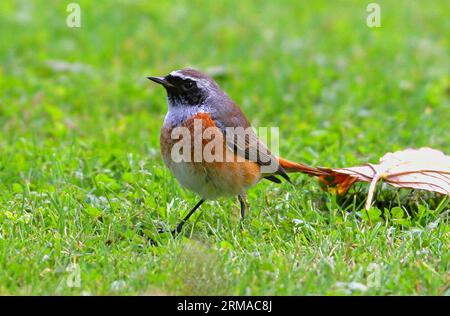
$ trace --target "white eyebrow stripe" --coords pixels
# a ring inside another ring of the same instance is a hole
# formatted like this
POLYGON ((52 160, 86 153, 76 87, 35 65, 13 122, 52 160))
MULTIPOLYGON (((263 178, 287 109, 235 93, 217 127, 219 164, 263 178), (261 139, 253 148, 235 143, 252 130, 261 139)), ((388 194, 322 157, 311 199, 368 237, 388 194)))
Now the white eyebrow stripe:
POLYGON ((182 79, 189 79, 195 81, 196 81, 196 79, 192 77, 188 76, 187 76, 183 74, 177 70, 175 71, 173 71, 168 74, 174 77, 178 77, 182 79))

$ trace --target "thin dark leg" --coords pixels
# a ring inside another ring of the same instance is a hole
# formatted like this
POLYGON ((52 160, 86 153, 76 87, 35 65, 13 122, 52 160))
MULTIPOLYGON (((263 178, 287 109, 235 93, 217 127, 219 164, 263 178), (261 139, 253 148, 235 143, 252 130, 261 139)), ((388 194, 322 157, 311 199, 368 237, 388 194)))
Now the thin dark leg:
POLYGON ((190 211, 177 226, 174 230, 171 231, 172 235, 176 235, 177 233, 181 232, 183 226, 195 211, 202 205, 205 200, 203 197, 190 211))
POLYGON ((241 211, 241 220, 243 221, 245 219, 246 205, 245 197, 242 195, 238 195, 238 199, 240 203, 241 211))

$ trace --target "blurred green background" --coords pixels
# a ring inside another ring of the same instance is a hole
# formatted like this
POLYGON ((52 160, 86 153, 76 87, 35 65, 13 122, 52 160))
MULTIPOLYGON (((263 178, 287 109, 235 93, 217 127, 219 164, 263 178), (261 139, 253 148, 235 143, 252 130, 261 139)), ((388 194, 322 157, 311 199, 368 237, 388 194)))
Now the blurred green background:
MULTIPOLYGON (((427 203, 419 194, 413 201, 420 215, 412 216, 399 201, 394 218, 390 208, 373 211, 377 220, 365 221, 358 203, 349 204, 351 209, 340 206, 336 198, 321 191, 315 181, 295 175, 296 186, 262 183, 248 193, 252 207, 246 228, 241 232, 236 202, 225 200, 208 204, 176 240, 154 234, 161 225, 173 226, 197 197, 182 190, 164 167, 159 155, 159 132, 166 110, 165 92, 144 78, 149 75, 162 75, 187 66, 214 73, 219 84, 239 104, 255 126, 280 126, 280 153, 290 159, 313 165, 340 167, 377 161, 384 153, 409 147, 429 146, 450 153, 449 58, 449 1, 377 1, 381 7, 381 28, 369 28, 366 24, 368 1, 79 1, 81 9, 81 28, 69 28, 66 24, 68 1, 8 1, 0 1, 0 294, 415 294, 448 294, 448 207, 446 202, 427 203), (378 287, 367 284, 373 265, 383 271, 378 287), (80 269, 81 286, 67 286, 67 277, 80 269), (150 238, 159 240, 161 247, 151 246, 150 238)), ((394 192, 394 205, 402 193, 394 192)))

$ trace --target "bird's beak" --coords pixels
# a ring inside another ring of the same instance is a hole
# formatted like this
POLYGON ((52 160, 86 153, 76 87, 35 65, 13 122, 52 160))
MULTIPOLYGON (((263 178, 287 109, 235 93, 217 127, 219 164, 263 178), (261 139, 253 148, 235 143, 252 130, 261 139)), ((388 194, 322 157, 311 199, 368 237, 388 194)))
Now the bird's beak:
POLYGON ((158 77, 150 76, 146 78, 150 80, 151 80, 157 83, 162 85, 167 88, 175 88, 175 86, 170 83, 163 77, 158 77))

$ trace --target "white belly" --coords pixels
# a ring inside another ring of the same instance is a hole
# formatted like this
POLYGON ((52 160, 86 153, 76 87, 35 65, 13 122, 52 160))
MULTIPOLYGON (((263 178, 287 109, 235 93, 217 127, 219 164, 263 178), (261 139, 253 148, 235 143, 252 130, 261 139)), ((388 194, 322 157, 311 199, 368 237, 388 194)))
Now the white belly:
POLYGON ((233 195, 227 192, 228 190, 225 189, 228 185, 224 183, 220 183, 220 179, 211 179, 211 177, 207 171, 204 168, 194 167, 193 163, 182 162, 176 163, 171 162, 168 166, 171 171, 176 178, 182 186, 194 192, 204 198, 210 199, 214 199, 222 196, 229 195, 233 195))
POLYGON ((178 162, 180 163, 169 162, 167 165, 173 174, 182 186, 196 193, 200 196, 207 199, 215 199, 224 196, 235 196, 239 194, 243 194, 249 186, 254 184, 259 181, 259 177, 254 179, 244 179, 248 181, 242 181, 245 176, 237 167, 237 172, 227 172, 225 167, 219 169, 212 167, 205 168, 203 164, 188 162, 178 162))

